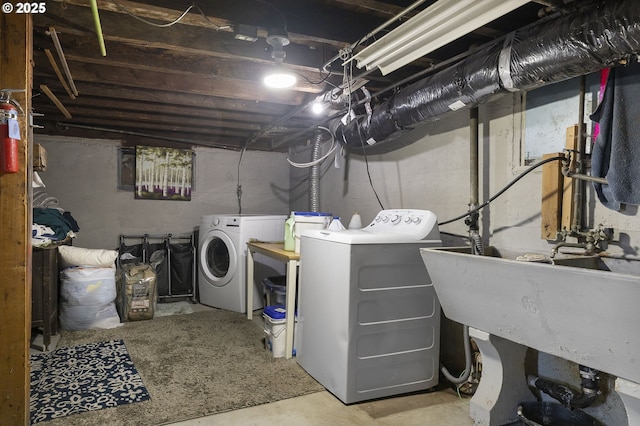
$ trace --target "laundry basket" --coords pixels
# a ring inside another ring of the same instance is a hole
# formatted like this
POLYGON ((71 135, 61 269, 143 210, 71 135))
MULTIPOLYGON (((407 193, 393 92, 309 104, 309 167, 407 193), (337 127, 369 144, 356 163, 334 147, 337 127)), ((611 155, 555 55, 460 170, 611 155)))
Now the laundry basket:
POLYGON ((266 301, 265 306, 280 305, 286 305, 286 276, 275 276, 263 279, 262 283, 263 283, 265 298, 266 301))

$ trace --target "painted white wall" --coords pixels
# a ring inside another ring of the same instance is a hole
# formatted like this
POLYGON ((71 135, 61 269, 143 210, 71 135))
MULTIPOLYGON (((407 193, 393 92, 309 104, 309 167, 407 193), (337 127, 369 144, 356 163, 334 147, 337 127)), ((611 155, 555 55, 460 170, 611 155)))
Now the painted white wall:
MULTIPOLYGON (((119 235, 166 234, 190 233, 198 226, 201 214, 239 213, 237 195, 239 152, 203 147, 195 147, 196 186, 190 201, 135 200, 133 191, 118 191, 118 141, 92 140, 36 135, 34 139, 45 147, 48 157, 48 167, 46 172, 39 172, 48 194, 57 198, 60 207, 70 212, 79 224, 80 230, 72 243, 77 247, 114 249, 118 247, 119 235)), ((289 176, 284 153, 249 152, 244 153, 240 167, 240 182, 242 190, 242 213, 286 214, 289 208, 289 176)))
MULTIPOLYGON (((367 156, 366 162, 362 155, 349 154, 344 167, 337 170, 329 159, 321 164, 320 199, 320 210, 340 216, 345 226, 354 212, 361 213, 363 224, 368 224, 382 207, 378 203, 367 174, 367 162, 372 183, 384 208, 411 208, 432 210, 441 222, 465 213, 468 209, 470 189, 469 156, 469 111, 458 111, 433 122, 420 125, 399 140, 415 138, 415 143, 385 154, 367 156)), ((521 174, 527 167, 519 165, 522 117, 520 95, 508 95, 479 108, 480 203, 484 202, 521 174)), ((511 252, 530 251, 549 253, 553 244, 540 239, 541 167, 523 178, 481 212, 481 232, 486 242, 511 252)), ((610 252, 637 255, 640 251, 640 216, 636 207, 630 205, 625 212, 616 212, 603 207, 595 198, 588 184, 587 212, 589 226, 594 227, 600 224, 613 227, 622 234, 622 248, 610 245, 610 252)), ((291 167, 291 210, 308 210, 308 170, 291 167)), ((309 144, 298 148, 289 155, 298 162, 310 161, 311 151, 309 144)), ((467 229, 463 219, 449 225, 442 226, 441 231, 466 235, 467 229)))
MULTIPOLYGON (((459 111, 442 117, 436 121, 419 125, 411 132, 400 137, 399 141, 415 139, 414 143, 386 154, 368 156, 367 161, 372 182, 384 208, 411 208, 432 210, 442 222, 468 211, 470 185, 469 160, 469 111, 459 111)), ((540 238, 541 180, 541 168, 528 174, 481 212, 481 232, 485 245, 490 244, 510 254, 537 252, 549 255, 553 244, 540 238)), ((520 165, 521 124, 523 120, 521 95, 508 95, 479 108, 480 203, 486 201, 524 171, 526 167, 520 165)), ((323 162, 320 186, 320 205, 322 211, 331 212, 342 217, 342 221, 346 226, 353 212, 359 212, 366 226, 381 208, 376 199, 367 175, 367 165, 363 156, 351 154, 348 159, 348 167, 336 170, 330 161, 323 162)), ((616 254, 624 253, 637 256, 640 250, 640 216, 636 207, 631 207, 625 212, 615 212, 605 208, 595 199, 593 191, 589 188, 587 206, 590 228, 602 224, 616 228, 620 236, 620 246, 610 245, 609 251, 616 254)), ((578 369, 576 365, 541 353, 537 359, 537 375, 570 384, 579 390, 578 369)), ((587 411, 607 424, 627 424, 618 396, 611 394, 612 382, 605 374, 601 384, 608 396, 606 401, 587 411)), ((306 210, 308 206, 307 185, 308 169, 291 169, 291 210, 306 210)), ((440 227, 441 232, 467 235, 467 228, 462 219, 454 223, 440 227)), ((309 145, 294 150, 291 154, 299 162, 309 161, 311 155, 309 145)), ((466 240, 443 235, 444 245, 459 245, 466 240)), ((553 116, 548 121, 553 126, 553 116)))

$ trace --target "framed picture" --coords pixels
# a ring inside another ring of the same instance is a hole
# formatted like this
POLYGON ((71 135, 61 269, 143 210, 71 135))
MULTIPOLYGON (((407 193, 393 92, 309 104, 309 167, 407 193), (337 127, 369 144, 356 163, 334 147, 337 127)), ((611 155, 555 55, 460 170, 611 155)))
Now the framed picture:
POLYGON ((137 146, 135 150, 135 199, 144 199, 190 201, 193 188, 193 151, 189 149, 137 146))

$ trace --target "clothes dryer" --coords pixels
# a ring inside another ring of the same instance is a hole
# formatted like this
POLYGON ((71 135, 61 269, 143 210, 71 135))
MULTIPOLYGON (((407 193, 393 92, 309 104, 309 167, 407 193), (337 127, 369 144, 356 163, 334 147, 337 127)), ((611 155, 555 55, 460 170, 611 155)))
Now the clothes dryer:
MULTIPOLYGON (((207 215, 201 217, 199 229, 198 256, 198 282, 200 303, 210 306, 237 312, 246 313, 246 266, 247 250, 246 243, 251 239, 263 241, 282 241, 284 232, 285 215, 207 215)), ((254 294, 258 295, 263 294, 262 279, 284 274, 285 264, 261 255, 254 256, 255 266, 254 294)), ((263 308, 263 297, 254 297, 254 303, 251 310, 263 308)))
POLYGON ((432 388, 438 384, 439 372, 440 307, 435 291, 420 255, 419 248, 442 246, 436 218, 432 212, 424 210, 384 210, 377 215, 373 222, 363 229, 338 231, 320 230, 306 231, 301 238, 300 281, 296 339, 297 363, 328 390, 346 404, 432 388))

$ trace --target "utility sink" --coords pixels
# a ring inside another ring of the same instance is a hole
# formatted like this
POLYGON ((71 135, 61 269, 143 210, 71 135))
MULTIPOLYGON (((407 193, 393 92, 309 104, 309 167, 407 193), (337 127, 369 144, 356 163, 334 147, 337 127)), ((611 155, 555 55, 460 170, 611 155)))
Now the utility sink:
POLYGON ((431 248, 419 250, 433 283, 444 313, 448 318, 493 335, 529 347, 635 382, 640 384, 640 262, 634 261, 601 258, 597 256, 573 256, 555 258, 553 264, 521 261, 500 257, 497 250, 488 247, 488 256, 471 255, 468 248, 431 248))

